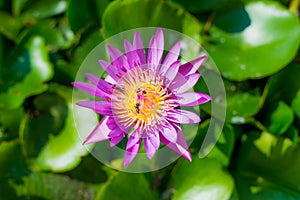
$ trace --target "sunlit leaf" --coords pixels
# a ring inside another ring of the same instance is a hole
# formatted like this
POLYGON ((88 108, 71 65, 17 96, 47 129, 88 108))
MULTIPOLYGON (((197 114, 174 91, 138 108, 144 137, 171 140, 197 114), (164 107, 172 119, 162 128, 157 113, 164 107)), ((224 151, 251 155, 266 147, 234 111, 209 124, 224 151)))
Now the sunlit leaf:
POLYGON ((300 188, 299 183, 300 179, 300 175, 298 172, 300 165, 300 159, 299 155, 300 151, 299 143, 295 145, 289 138, 276 137, 266 132, 259 134, 255 132, 250 132, 248 138, 242 145, 240 149, 238 150, 237 171, 242 174, 246 174, 254 176, 257 178, 262 176, 262 179, 267 180, 273 184, 279 186, 284 187, 298 193, 298 198, 300 195, 300 188))
POLYGON ((272 110, 270 114, 270 118, 267 119, 271 120, 268 122, 268 130, 272 133, 276 135, 279 135, 284 133, 292 123, 294 119, 294 117, 293 112, 289 106, 284 103, 285 102, 280 101, 272 110))
POLYGON ((251 78, 261 78, 272 74, 278 71, 291 61, 296 54, 300 40, 300 28, 298 18, 295 14, 291 12, 277 2, 267 1, 254 2, 246 3, 246 6, 229 12, 228 14, 217 17, 214 21, 214 25, 209 31, 209 37, 204 46, 216 63, 223 75, 228 78, 234 80, 243 80, 251 78))
POLYGON ((109 4, 103 15, 103 32, 105 37, 111 36, 123 31, 130 29, 141 27, 160 27, 167 28, 179 31, 190 36, 199 41, 200 37, 201 26, 199 22, 182 8, 171 2, 165 2, 157 0, 148 0, 140 1, 128 0, 122 1, 118 0, 113 2, 109 4))
POLYGON ((65 0, 53 0, 49 1, 45 0, 40 0, 42 1, 31 1, 31 3, 29 7, 28 5, 21 16, 27 20, 34 19, 40 19, 50 17, 59 14, 63 13, 66 10, 67 6, 67 1, 65 0))
POLYGON ((120 172, 113 175, 110 180, 101 187, 97 195, 97 196, 96 200, 104 200, 109 199, 111 200, 128 199, 136 200, 141 199, 152 200, 158 199, 158 198, 154 191, 151 191, 149 183, 145 178, 143 174, 125 173, 120 172), (133 189, 134 186, 134 191, 133 189))
POLYGON ((197 157, 193 157, 193 161, 190 163, 186 161, 182 160, 177 165, 172 172, 172 176, 170 182, 170 186, 175 189, 172 199, 176 200, 181 199, 183 200, 188 199, 193 200, 200 199, 221 200, 225 200, 230 198, 233 188, 233 180, 229 173, 222 169, 221 164, 214 160, 206 159, 201 159, 197 157))

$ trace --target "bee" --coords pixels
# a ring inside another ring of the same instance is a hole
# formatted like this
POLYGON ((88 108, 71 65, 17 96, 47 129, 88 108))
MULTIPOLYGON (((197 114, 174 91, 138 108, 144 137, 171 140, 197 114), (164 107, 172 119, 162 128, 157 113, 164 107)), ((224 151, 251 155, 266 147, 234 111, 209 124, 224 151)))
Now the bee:
POLYGON ((138 114, 140 111, 139 109, 140 105, 141 104, 137 103, 136 102, 135 107, 138 114))

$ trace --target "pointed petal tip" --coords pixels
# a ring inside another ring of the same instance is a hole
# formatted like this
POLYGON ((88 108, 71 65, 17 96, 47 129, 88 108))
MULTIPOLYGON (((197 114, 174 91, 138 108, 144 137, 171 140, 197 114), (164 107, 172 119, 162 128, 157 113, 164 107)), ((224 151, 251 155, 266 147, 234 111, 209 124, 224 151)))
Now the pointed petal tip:
POLYGON ((183 156, 187 161, 192 162, 192 157, 189 150, 188 150, 187 154, 184 154, 183 156))

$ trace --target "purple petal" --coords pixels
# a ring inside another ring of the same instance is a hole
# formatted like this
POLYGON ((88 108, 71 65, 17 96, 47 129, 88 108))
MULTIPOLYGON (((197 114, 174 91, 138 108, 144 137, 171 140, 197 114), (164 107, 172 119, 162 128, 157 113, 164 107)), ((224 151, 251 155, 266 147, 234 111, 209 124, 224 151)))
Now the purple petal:
POLYGON ((102 67, 108 74, 110 76, 116 81, 120 78, 116 75, 119 73, 118 69, 114 68, 116 67, 107 62, 103 60, 98 60, 99 63, 102 67))
POLYGON ((103 98, 107 96, 107 94, 96 87, 95 85, 83 82, 72 82, 72 85, 77 88, 87 93, 100 98, 103 98))
POLYGON ((114 79, 109 75, 108 75, 105 77, 105 81, 111 84, 116 84, 117 83, 115 79, 114 79))
POLYGON ((160 134, 151 134, 151 135, 144 138, 144 142, 146 153, 149 159, 152 159, 153 156, 156 151, 159 147, 160 140, 159 135, 160 134))
POLYGON ((167 55, 166 58, 165 58, 160 70, 160 74, 164 74, 172 64, 176 61, 177 61, 180 51, 180 42, 177 42, 170 50, 167 55))
POLYGON ((184 124, 199 123, 201 121, 200 117, 196 114, 190 111, 184 110, 179 110, 175 109, 177 110, 169 111, 167 115, 167 119, 174 122, 184 124))
POLYGON ((106 116, 102 118, 102 119, 96 127, 87 138, 84 142, 83 144, 89 144, 105 140, 109 139, 108 135, 111 130, 107 125, 107 122, 109 118, 110 117, 106 116))
POLYGON ((126 148, 130 148, 136 144, 141 138, 141 135, 138 130, 134 130, 128 139, 126 146, 126 148))
POLYGON ((126 151, 124 157, 124 166, 126 166, 130 164, 137 154, 138 151, 140 147, 141 141, 141 137, 140 140, 138 140, 136 144, 134 144, 131 148, 127 148, 126 146, 126 151))
POLYGON ((169 81, 171 83, 174 79, 176 76, 177 75, 180 64, 180 61, 175 61, 169 68, 166 73, 165 76, 169 81))
POLYGON ((177 129, 177 141, 173 143, 169 141, 161 134, 160 135, 160 141, 166 145, 169 148, 185 158, 189 161, 191 162, 192 158, 187 144, 183 134, 181 130, 179 129, 177 129))
POLYGON ((184 92, 186 93, 176 94, 175 98, 176 98, 179 105, 184 106, 194 106, 208 102, 212 98, 209 95, 198 92, 184 92))
MULTIPOLYGON (((118 127, 116 125, 108 135, 110 138, 116 137, 122 134, 124 132, 118 127)), ((108 126, 109 128, 109 125, 108 126)))
POLYGON ((194 60, 184 64, 179 68, 179 72, 184 76, 189 75, 195 73, 207 58, 207 56, 203 56, 201 57, 200 57, 194 60))
POLYGON ((115 121, 114 117, 110 116, 112 117, 109 117, 106 123, 108 127, 112 130, 118 127, 119 127, 115 121))
POLYGON ((182 74, 178 73, 177 72, 177 76, 174 79, 172 84, 169 86, 171 90, 176 91, 176 93, 182 93, 188 90, 194 86, 197 82, 199 79, 201 75, 197 73, 189 75, 186 77, 182 76, 182 74))
POLYGON ((124 40, 124 46, 125 50, 128 63, 131 69, 133 67, 142 65, 141 60, 140 62, 140 57, 139 57, 137 52, 128 40, 124 40))
POLYGON ((167 121, 163 124, 163 125, 160 130, 160 132, 168 141, 172 142, 176 142, 177 138, 176 130, 175 130, 174 126, 167 121))
POLYGON ((157 133, 153 133, 149 136, 147 137, 149 141, 150 140, 151 143, 155 149, 158 149, 160 145, 159 135, 158 131, 157 133))
POLYGON ((161 28, 159 28, 156 33, 151 39, 149 44, 148 55, 148 64, 156 70, 159 65, 161 61, 164 49, 164 39, 163 32, 161 28))
POLYGON ((112 115, 111 104, 111 103, 104 101, 98 101, 88 100, 86 101, 81 101, 76 103, 77 105, 88 108, 93 110, 97 113, 103 115, 112 115))
POLYGON ((125 72, 130 69, 128 64, 126 56, 119 50, 116 48, 112 46, 108 45, 107 47, 110 57, 110 58, 112 65, 116 66, 119 70, 120 72, 120 69, 125 72))
POLYGON ((122 133, 116 136, 111 138, 110 143, 110 147, 112 147, 116 145, 121 141, 123 141, 121 140, 125 137, 125 133, 123 131, 122 133))
POLYGON ((141 64, 145 64, 146 62, 146 57, 143 43, 140 36, 139 32, 136 32, 134 36, 133 45, 133 47, 139 57, 139 58, 141 62, 141 64))
POLYGON ((112 92, 110 91, 113 86, 113 85, 105 81, 98 77, 93 75, 94 74, 86 73, 86 77, 95 85, 101 90, 108 94, 112 92))

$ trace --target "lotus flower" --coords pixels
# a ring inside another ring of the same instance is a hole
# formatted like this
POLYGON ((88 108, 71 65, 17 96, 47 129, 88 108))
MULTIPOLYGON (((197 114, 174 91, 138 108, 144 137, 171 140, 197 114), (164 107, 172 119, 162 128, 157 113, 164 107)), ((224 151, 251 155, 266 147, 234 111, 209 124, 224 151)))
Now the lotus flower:
POLYGON ((109 140, 112 147, 116 145, 125 138, 127 138, 126 149, 124 160, 124 166, 129 165, 139 151, 141 144, 144 144, 146 154, 150 160, 162 143, 191 162, 191 156, 181 128, 180 124, 200 123, 200 117, 196 114, 190 111, 180 109, 180 106, 196 106, 204 103, 212 99, 208 95, 198 92, 193 92, 189 91, 197 82, 200 77, 198 69, 206 59, 206 55, 182 65, 178 59, 180 52, 180 42, 177 42, 163 59, 164 45, 164 37, 162 29, 158 28, 157 33, 150 39, 147 56, 139 32, 135 33, 132 44, 128 40, 124 40, 124 44, 125 54, 113 46, 107 46, 110 57, 110 62, 99 60, 100 65, 108 74, 104 80, 94 75, 87 73, 86 76, 92 83, 80 82, 72 82, 73 86, 87 93, 96 97, 101 98, 100 100, 90 100, 78 102, 77 105, 91 109, 103 116, 99 123, 85 141, 84 144, 89 144, 105 140, 109 140))

